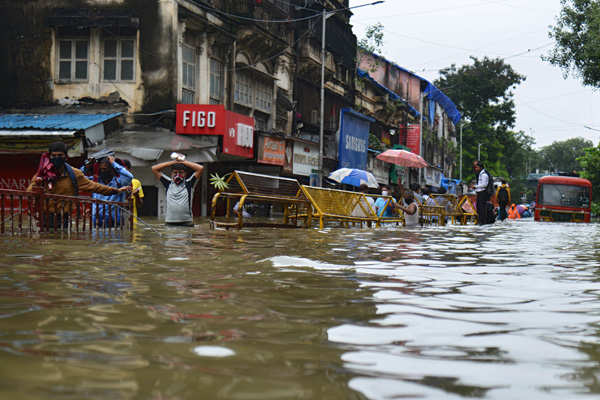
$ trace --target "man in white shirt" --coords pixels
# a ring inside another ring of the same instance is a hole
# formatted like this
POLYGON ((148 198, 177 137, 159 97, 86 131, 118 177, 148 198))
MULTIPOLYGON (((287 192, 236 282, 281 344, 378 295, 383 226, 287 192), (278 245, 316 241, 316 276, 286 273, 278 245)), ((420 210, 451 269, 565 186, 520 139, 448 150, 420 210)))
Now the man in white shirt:
POLYGON ((473 167, 476 173, 477 177, 477 183, 475 187, 475 191, 477 196, 476 200, 476 204, 478 219, 478 224, 481 225, 489 223, 489 217, 487 211, 487 203, 489 199, 488 191, 487 191, 489 180, 489 176, 482 163, 478 160, 473 162, 473 167))

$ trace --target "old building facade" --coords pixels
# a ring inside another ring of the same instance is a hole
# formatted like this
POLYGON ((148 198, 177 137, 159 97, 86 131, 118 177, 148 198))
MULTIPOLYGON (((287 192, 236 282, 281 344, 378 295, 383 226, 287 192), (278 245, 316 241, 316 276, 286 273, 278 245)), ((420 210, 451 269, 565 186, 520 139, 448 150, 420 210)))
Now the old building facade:
POLYGON ((106 135, 85 138, 87 152, 110 147, 121 157, 130 159, 150 198, 145 204, 145 214, 161 215, 164 205, 164 193, 150 174, 149 165, 169 158, 171 151, 185 151, 190 160, 206 164, 206 172, 196 191, 195 214, 206 215, 214 189, 207 183, 209 174, 225 175, 235 169, 295 177, 308 184, 319 166, 320 92, 322 31, 325 20, 325 92, 323 172, 327 174, 341 165, 376 169, 381 183, 389 183, 389 168, 374 160, 375 152, 368 152, 368 147, 407 145, 407 133, 415 124, 423 126, 423 141, 423 155, 451 175, 452 161, 444 141, 453 138, 455 124, 449 124, 445 110, 434 105, 433 119, 422 117, 423 92, 428 88, 422 79, 387 65, 384 69, 365 65, 351 28, 348 0, 36 0, 5 4, 1 27, 0 50, 8 61, 2 66, 7 88, 0 93, 0 106, 8 113, 121 113, 119 129, 106 129, 106 135), (230 139, 239 133, 230 129, 217 132, 198 131, 184 135, 178 130, 185 110, 209 110, 202 107, 216 107, 225 119, 231 115, 251 118, 251 142, 230 139), (361 145, 348 150, 342 146, 347 142, 361 145), (360 131, 359 136, 348 141, 350 132, 360 131))

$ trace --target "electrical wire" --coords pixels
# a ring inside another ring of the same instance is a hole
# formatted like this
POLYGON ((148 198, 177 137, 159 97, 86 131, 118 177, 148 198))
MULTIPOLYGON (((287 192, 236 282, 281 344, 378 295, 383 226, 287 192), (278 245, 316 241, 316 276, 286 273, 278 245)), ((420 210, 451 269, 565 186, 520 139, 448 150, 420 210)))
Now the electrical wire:
MULTIPOLYGON (((278 20, 276 19, 272 20, 260 19, 253 18, 235 14, 229 13, 207 5, 203 4, 199 2, 195 2, 195 4, 202 8, 231 18, 236 19, 253 22, 268 23, 292 23, 304 21, 319 17, 323 14, 321 12, 317 12, 309 16, 299 18, 291 19, 282 19, 278 20)), ((331 12, 336 11, 335 9, 331 12)))

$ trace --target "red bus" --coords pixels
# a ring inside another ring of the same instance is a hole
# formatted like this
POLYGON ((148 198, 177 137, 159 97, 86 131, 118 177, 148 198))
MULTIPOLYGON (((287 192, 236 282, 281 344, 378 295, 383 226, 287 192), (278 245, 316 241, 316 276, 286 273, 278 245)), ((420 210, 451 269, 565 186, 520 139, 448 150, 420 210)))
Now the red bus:
POLYGON ((534 217, 536 221, 565 222, 590 222, 592 191, 592 184, 586 179, 573 177, 557 176, 543 176, 538 182, 536 201, 536 205, 534 217))

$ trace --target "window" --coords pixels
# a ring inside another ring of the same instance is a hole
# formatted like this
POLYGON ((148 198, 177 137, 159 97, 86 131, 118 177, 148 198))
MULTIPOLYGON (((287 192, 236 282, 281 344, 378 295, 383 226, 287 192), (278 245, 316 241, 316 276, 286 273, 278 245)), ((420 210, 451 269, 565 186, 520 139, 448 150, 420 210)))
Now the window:
POLYGON ((59 58, 58 73, 59 80, 66 81, 83 81, 88 79, 88 52, 89 40, 59 40, 58 53, 59 58))
POLYGON ((269 117, 260 113, 255 113, 254 117, 255 123, 255 127, 257 131, 269 131, 269 124, 268 126, 269 117))
POLYGON ((182 49, 182 87, 183 85, 182 94, 182 103, 187 104, 195 104, 196 80, 196 53, 195 48, 183 44, 182 49))
POLYGON ((273 94, 273 89, 272 85, 265 81, 260 80, 256 80, 255 101, 255 107, 260 110, 271 114, 271 109, 273 94))
POLYGON ((235 98, 235 102, 242 105, 249 107, 253 107, 253 95, 252 78, 248 71, 241 71, 236 77, 235 98))
POLYGON ((541 193, 540 202, 541 205, 578 207, 589 207, 590 200, 589 189, 586 187, 561 184, 543 184, 541 193))
POLYGON ((103 80, 108 81, 130 81, 134 80, 134 51, 135 39, 104 39, 103 58, 103 80))
POLYGON ((224 83, 224 70, 223 65, 220 61, 210 58, 210 104, 219 104, 223 103, 224 83))

